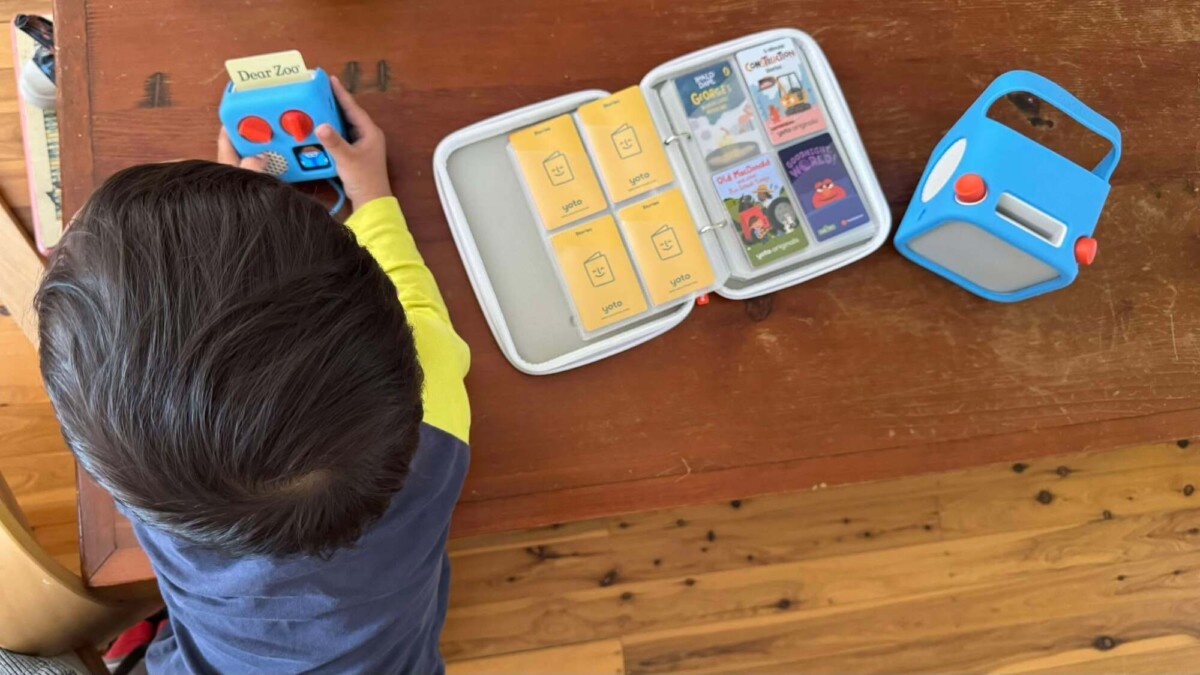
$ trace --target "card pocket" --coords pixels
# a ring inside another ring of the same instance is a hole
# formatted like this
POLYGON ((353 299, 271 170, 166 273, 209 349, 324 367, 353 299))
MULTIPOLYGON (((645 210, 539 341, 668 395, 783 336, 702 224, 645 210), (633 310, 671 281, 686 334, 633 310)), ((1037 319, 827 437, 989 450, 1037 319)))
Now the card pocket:
POLYGON ((658 305, 708 289, 715 281, 714 273, 682 194, 678 189, 670 189, 627 206, 618 213, 628 242, 652 303, 658 305))
POLYGON ((549 239, 558 267, 583 331, 592 332, 630 318, 646 310, 647 305, 632 263, 623 243, 612 215, 605 215, 573 228, 551 235, 549 239))
POLYGON ((740 243, 752 267, 763 267, 807 248, 810 243, 798 214, 798 208, 793 202, 781 174, 769 155, 763 155, 712 176, 714 187, 728 214, 733 234, 740 243))
POLYGON ((779 157, 798 201, 818 242, 824 242, 867 225, 871 219, 831 135, 825 133, 780 150, 779 157))
POLYGON ((547 230, 554 230, 588 216, 603 212, 608 206, 574 123, 569 115, 562 115, 508 135, 510 152, 519 168, 526 188, 542 223, 547 230))
POLYGON ((578 118, 604 184, 612 201, 617 204, 669 183, 674 179, 668 158, 660 142, 648 108, 639 87, 633 86, 604 98, 584 104, 577 111, 578 118))
POLYGON ((771 143, 777 146, 793 140, 819 132, 826 128, 826 122, 809 68, 797 44, 790 38, 784 38, 737 52, 736 59, 747 89, 771 143))

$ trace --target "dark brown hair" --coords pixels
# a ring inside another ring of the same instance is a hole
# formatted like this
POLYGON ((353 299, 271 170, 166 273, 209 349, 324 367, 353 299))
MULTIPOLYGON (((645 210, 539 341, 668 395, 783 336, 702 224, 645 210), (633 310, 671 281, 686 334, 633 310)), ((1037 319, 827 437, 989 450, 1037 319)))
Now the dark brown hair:
POLYGON ((42 372, 68 444, 84 469, 137 518, 178 536, 232 554, 326 554, 355 542, 401 487, 418 442, 422 378, 410 330, 392 284, 376 262, 319 203, 270 176, 203 161, 136 166, 113 175, 96 191, 66 232, 37 295, 42 372))

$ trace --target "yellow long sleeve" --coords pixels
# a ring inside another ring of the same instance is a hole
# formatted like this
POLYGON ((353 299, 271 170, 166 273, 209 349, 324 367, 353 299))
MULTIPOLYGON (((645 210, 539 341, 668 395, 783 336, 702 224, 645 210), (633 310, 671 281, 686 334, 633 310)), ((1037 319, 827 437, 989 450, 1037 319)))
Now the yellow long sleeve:
POLYGON ((432 274, 425 264, 409 231, 397 200, 393 197, 374 199, 360 207, 345 221, 360 243, 376 260, 394 284, 412 329, 425 380, 423 398, 425 422, 468 442, 470 422, 470 409, 464 382, 470 363, 469 348, 453 329, 446 306, 432 274))

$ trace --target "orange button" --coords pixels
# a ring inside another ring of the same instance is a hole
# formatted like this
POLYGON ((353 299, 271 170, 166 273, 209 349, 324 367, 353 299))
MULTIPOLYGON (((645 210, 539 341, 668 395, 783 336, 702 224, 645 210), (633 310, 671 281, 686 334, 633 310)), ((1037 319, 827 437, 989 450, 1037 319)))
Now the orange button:
POLYGON ((1091 237, 1084 236, 1076 240, 1074 247, 1074 253, 1076 261, 1081 265, 1089 265, 1093 263, 1097 254, 1098 248, 1098 241, 1091 237))
POLYGON ((280 126, 298 142, 302 142, 309 136, 313 129, 313 120, 305 113, 298 110, 288 110, 281 115, 280 120, 280 126))
POLYGON ((969 205, 981 202, 985 197, 987 193, 986 185, 981 176, 973 173, 969 173, 961 176, 957 179, 954 185, 954 190, 956 198, 961 202, 969 205))
POLYGON ((248 116, 241 119, 238 123, 237 132, 242 138, 255 143, 267 143, 272 138, 273 132, 268 122, 262 118, 255 116, 248 116))

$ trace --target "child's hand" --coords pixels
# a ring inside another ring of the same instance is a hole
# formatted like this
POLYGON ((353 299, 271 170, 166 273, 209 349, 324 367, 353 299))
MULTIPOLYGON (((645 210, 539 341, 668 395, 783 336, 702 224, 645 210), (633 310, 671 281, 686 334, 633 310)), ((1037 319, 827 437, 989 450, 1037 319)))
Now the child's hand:
POLYGON ((335 76, 331 78, 332 89, 350 127, 352 142, 343 138, 328 124, 322 124, 316 128, 316 134, 333 159, 345 190, 347 198, 356 209, 376 198, 391 196, 392 192, 386 166, 386 151, 384 135, 367 113, 354 99, 335 76))
POLYGON ((258 172, 264 172, 266 165, 266 160, 260 156, 253 156, 241 158, 234 147, 224 127, 219 130, 217 145, 217 162, 226 165, 239 167, 258 172))

